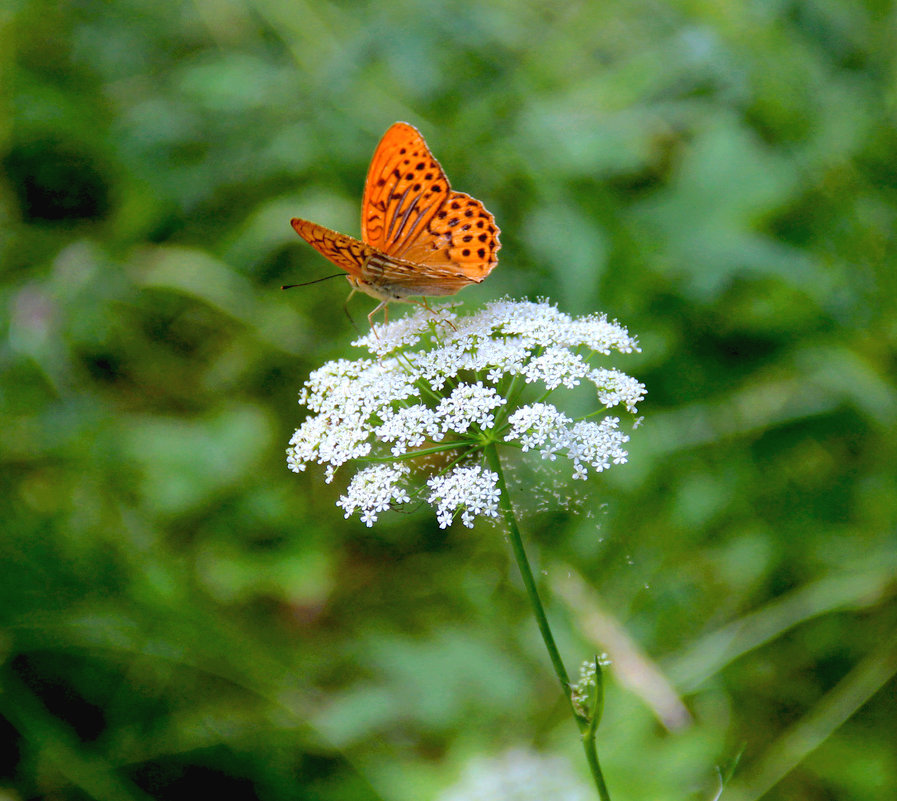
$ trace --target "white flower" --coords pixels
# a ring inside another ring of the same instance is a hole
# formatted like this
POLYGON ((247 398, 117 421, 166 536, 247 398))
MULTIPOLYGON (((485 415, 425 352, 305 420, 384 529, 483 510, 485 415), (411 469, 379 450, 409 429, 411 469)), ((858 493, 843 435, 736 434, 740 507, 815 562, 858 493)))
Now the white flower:
POLYGON ((634 413, 638 410, 636 405, 644 397, 646 390, 644 385, 633 378, 615 369, 597 369, 588 373, 589 380, 596 386, 599 400, 607 409, 622 403, 629 412, 634 413))
POLYGON ((476 515, 497 517, 498 509, 499 491, 497 485, 498 475, 492 471, 484 470, 479 466, 454 467, 449 473, 433 476, 426 481, 431 492, 427 500, 437 509, 437 519, 441 528, 447 528, 451 523, 455 514, 460 510, 462 523, 472 529, 476 515))
POLYGON ((322 415, 306 419, 292 437, 288 451, 288 467, 297 473, 305 470, 306 462, 315 461, 320 464, 326 464, 335 469, 347 461, 367 456, 371 449, 371 444, 368 440, 369 432, 359 415, 352 415, 342 419, 330 419, 322 415))
POLYGON ((591 791, 573 772, 566 760, 560 757, 544 755, 529 749, 517 748, 491 759, 476 759, 469 764, 458 781, 438 797, 437 801, 585 801, 594 797, 591 791))
POLYGON ((376 333, 373 329, 366 335, 352 342, 353 346, 365 348, 375 355, 380 356, 390 353, 401 347, 415 345, 430 328, 431 324, 444 325, 457 317, 451 310, 451 303, 432 312, 420 307, 409 315, 377 328, 376 333))
POLYGON ((557 347, 549 347, 541 354, 531 359, 521 372, 525 376, 528 383, 542 381, 550 391, 561 385, 570 388, 578 385, 581 379, 589 373, 588 365, 581 356, 565 348, 557 347))
POLYGON ((518 302, 509 300, 495 302, 488 307, 498 322, 497 328, 507 334, 517 334, 537 345, 544 346, 555 344, 564 345, 568 341, 564 334, 565 328, 571 321, 570 317, 545 301, 527 304, 526 314, 521 315, 518 302))
POLYGON ((518 440, 524 452, 537 448, 542 451, 543 458, 555 459, 555 453, 566 439, 569 426, 573 421, 550 404, 537 403, 521 407, 510 416, 508 421, 512 430, 503 438, 509 442, 518 440))
POLYGON ((509 418, 510 430, 503 439, 509 442, 518 441, 523 452, 538 448, 543 457, 554 461, 559 452, 572 461, 574 466, 573 479, 586 479, 588 472, 584 464, 592 466, 598 473, 612 465, 626 462, 627 454, 622 445, 629 440, 628 436, 619 430, 619 418, 607 417, 599 422, 585 421, 575 422, 548 403, 537 403, 517 409, 509 418))
POLYGON ((370 528, 376 520, 379 513, 386 510, 394 503, 404 503, 410 500, 407 491, 397 483, 411 471, 405 464, 380 464, 365 468, 356 474, 351 481, 346 495, 342 496, 336 504, 343 508, 347 519, 357 508, 362 511, 361 520, 370 528))
POLYGON ((411 447, 419 446, 428 438, 438 441, 443 437, 440 414, 422 404, 416 404, 393 411, 390 407, 383 411, 384 422, 374 429, 375 436, 385 442, 395 442, 391 450, 394 456, 401 456, 411 447))
POLYGON ((494 421, 492 410, 506 403, 506 399, 499 396, 493 387, 485 387, 481 381, 474 384, 459 384, 448 396, 440 401, 436 411, 442 422, 442 429, 447 432, 453 430, 464 434, 474 422, 482 429, 490 427, 494 421))
POLYGON ((637 340, 629 335, 627 331, 615 321, 609 322, 605 315, 590 315, 572 321, 568 326, 568 334, 570 338, 570 342, 587 347, 590 351, 606 355, 613 351, 628 353, 639 350, 637 340))
POLYGON ((367 350, 371 357, 331 361, 312 372, 298 396, 310 414, 292 436, 286 457, 289 469, 302 473, 310 462, 323 465, 328 483, 340 467, 363 458, 367 466, 355 474, 339 504, 348 516, 359 511, 362 521, 370 526, 386 508, 421 497, 434 508, 439 524, 445 528, 457 516, 466 525, 498 515, 498 476, 478 466, 482 449, 500 442, 524 452, 536 449, 545 460, 567 459, 573 479, 587 478, 590 469, 598 472, 625 461, 628 436, 622 431, 619 417, 600 413, 617 407, 633 413, 646 392, 642 383, 606 363, 609 354, 638 351, 638 344, 621 325, 597 314, 574 319, 548 303, 502 299, 464 317, 446 306, 430 311, 420 308, 409 316, 381 326, 352 344, 367 350), (547 398, 585 382, 595 387, 597 406, 586 419, 573 420, 547 398))
POLYGON ((580 421, 569 430, 569 438, 565 444, 566 454, 574 463, 574 478, 586 478, 587 472, 583 464, 584 461, 600 472, 609 468, 611 464, 620 464, 626 461, 628 455, 622 446, 630 437, 619 430, 619 417, 606 417, 599 423, 588 421, 580 421))

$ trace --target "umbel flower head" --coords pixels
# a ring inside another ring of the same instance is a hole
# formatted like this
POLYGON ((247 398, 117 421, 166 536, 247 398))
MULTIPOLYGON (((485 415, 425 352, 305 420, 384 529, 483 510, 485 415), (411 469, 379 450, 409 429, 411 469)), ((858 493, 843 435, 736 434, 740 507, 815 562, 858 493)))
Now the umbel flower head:
POLYGON ((357 468, 338 504, 348 517, 357 511, 369 527, 389 508, 421 499, 434 507, 440 527, 446 528, 457 515, 470 528, 477 518, 498 516, 499 476, 487 467, 484 448, 500 445, 539 453, 543 459, 566 462, 575 480, 626 461, 628 435, 621 429, 619 416, 607 412, 618 407, 633 414, 645 391, 644 385, 616 369, 592 364, 600 358, 639 350, 637 342, 623 327, 600 314, 573 318, 547 303, 503 299, 463 317, 447 305, 432 311, 421 309, 407 317, 382 326, 352 343, 372 354, 361 359, 330 361, 311 373, 298 400, 311 412, 293 436, 286 454, 289 468, 299 473, 310 463, 325 465, 325 481, 332 482, 339 468, 350 463, 357 468), (595 409, 583 417, 572 419, 554 404, 564 392, 582 384, 594 387, 595 409))

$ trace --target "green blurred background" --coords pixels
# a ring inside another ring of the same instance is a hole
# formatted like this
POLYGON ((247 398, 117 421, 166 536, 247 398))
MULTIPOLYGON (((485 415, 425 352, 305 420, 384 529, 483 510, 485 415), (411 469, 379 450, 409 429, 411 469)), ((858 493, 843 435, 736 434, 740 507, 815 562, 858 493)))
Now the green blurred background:
MULTIPOLYGON (((11 1, 0 8, 0 334, 0 690, 0 799, 116 800, 213 798, 413 801, 438 797, 472 759, 522 745, 567 756, 585 781, 585 767, 499 529, 437 529, 431 514, 388 515, 371 530, 333 506, 345 483, 287 472, 283 449, 302 416, 295 396, 311 368, 352 353, 342 280, 283 294, 278 286, 328 274, 330 266, 294 235, 288 220, 298 214, 356 236, 366 165, 381 134, 397 119, 418 125, 456 187, 483 200, 502 226, 501 263, 486 283, 458 296, 471 308, 497 296, 549 297, 571 314, 604 310, 640 336, 644 353, 614 362, 649 386, 629 464, 578 487, 578 506, 534 507, 523 523, 570 671, 597 650, 614 656, 600 749, 613 799, 713 799, 720 772, 742 755, 723 799, 894 799, 897 795, 897 500, 895 224, 897 220, 897 9, 885 0, 792 0, 570 3, 455 0, 443 3, 262 0, 11 1)), ((360 325, 373 304, 356 297, 351 310, 360 325)))

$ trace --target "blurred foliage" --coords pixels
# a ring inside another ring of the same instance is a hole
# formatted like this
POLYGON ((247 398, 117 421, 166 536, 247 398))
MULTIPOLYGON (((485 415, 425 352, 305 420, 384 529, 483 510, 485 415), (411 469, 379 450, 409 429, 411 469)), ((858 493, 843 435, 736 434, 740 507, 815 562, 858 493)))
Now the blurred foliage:
MULTIPOLYGON (((667 732, 621 661, 611 672, 600 749, 614 799, 708 799, 741 753, 723 799, 893 799, 897 790, 897 551, 896 240, 897 224, 897 11, 884 0, 559 3, 454 0, 441 4, 285 0, 81 1, 13 0, 0 9, 0 461, 0 655, 0 795, 12 799, 265 799, 430 799, 452 783, 469 759, 519 745, 566 753, 586 773, 499 529, 438 531, 429 515, 394 515, 370 531, 333 507, 341 487, 286 471, 282 452, 299 418, 295 395, 311 368, 347 353, 355 332, 341 310, 347 287, 340 281, 282 294, 278 285, 322 276, 331 268, 290 230, 296 214, 355 235, 366 164, 382 131, 399 118, 419 126, 456 186, 482 199, 503 227, 501 264, 486 283, 459 296, 468 305, 501 295, 550 297, 571 314, 603 309, 640 335, 644 353, 623 365, 650 388, 629 464, 580 489, 580 507, 532 511, 523 527, 547 587, 574 571, 591 589, 578 604, 554 594, 550 608, 570 668, 619 640, 669 681, 692 715, 688 724, 667 732)), ((361 323, 370 306, 356 298, 350 310, 361 323)))

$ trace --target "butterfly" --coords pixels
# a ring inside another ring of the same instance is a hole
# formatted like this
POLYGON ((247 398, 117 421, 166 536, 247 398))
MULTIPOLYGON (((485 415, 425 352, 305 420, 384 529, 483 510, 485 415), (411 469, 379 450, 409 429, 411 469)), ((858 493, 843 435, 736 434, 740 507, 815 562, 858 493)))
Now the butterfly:
POLYGON ((451 189, 448 179, 418 130, 408 123, 397 122, 388 129, 375 150, 367 175, 361 209, 361 241, 304 219, 294 218, 291 223, 296 232, 321 254, 343 270, 352 288, 349 298, 359 289, 381 302, 367 317, 371 326, 373 315, 382 308, 388 315, 388 304, 393 301, 416 303, 410 296, 450 296, 470 284, 482 282, 496 266, 500 231, 491 213, 475 198, 451 189))

